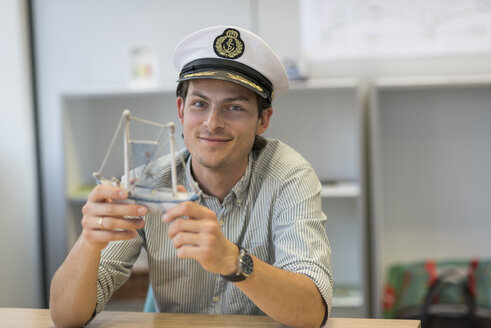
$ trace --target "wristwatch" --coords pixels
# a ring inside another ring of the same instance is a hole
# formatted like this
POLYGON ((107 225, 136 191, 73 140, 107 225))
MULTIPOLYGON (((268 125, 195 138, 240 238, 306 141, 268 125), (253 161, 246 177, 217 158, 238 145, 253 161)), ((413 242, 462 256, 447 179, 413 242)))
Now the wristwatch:
POLYGON ((252 274, 253 270, 253 260, 249 253, 244 249, 237 245, 239 249, 239 255, 237 261, 237 269, 236 273, 229 275, 220 275, 226 280, 232 282, 237 282, 242 281, 248 278, 252 274))

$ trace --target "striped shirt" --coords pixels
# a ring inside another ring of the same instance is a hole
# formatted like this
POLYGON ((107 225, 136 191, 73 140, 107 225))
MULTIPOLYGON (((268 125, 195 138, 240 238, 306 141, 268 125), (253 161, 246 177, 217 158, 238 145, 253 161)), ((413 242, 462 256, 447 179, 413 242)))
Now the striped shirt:
MULTIPOLYGON (((217 198, 203 194, 198 202, 215 212, 225 237, 246 249, 256 257, 279 268, 308 276, 316 284, 331 313, 332 297, 331 251, 325 229, 326 216, 322 213, 320 195, 321 185, 311 165, 293 149, 278 140, 268 139, 264 149, 251 151, 245 173, 221 203, 217 198)), ((98 277, 98 298, 95 313, 101 312, 114 291, 129 278, 132 267, 138 256, 142 247, 146 249, 148 256, 149 274, 157 308, 162 312, 257 315, 264 313, 233 284, 223 279, 220 275, 204 270, 197 261, 190 259, 181 259, 176 256, 176 251, 167 235, 168 223, 162 222, 160 213, 150 213, 145 217, 146 225, 133 240, 112 242, 102 251, 98 277)), ((170 186, 171 180, 169 157, 162 157, 156 165, 160 169, 152 175, 159 186, 170 186)), ((180 154, 187 163, 186 167, 178 166, 178 182, 190 190, 195 183, 191 173, 189 151, 183 150, 180 154)))

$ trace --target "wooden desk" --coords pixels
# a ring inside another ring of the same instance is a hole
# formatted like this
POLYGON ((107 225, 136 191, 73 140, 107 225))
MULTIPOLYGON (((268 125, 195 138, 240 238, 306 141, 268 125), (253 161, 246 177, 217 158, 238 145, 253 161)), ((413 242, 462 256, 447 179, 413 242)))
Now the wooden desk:
MULTIPOLYGON (((242 327, 254 327, 275 328, 286 327, 269 318, 262 316, 216 315, 155 313, 103 311, 96 318, 87 328, 132 327, 173 327, 177 328, 190 327, 227 327, 231 328, 242 327)), ((49 315, 49 310, 43 309, 34 309, 0 308, 0 327, 16 328, 20 328, 37 327, 35 328, 54 327, 49 315)), ((359 319, 339 318, 331 318, 328 323, 327 328, 420 328, 420 321, 410 320, 359 319)))

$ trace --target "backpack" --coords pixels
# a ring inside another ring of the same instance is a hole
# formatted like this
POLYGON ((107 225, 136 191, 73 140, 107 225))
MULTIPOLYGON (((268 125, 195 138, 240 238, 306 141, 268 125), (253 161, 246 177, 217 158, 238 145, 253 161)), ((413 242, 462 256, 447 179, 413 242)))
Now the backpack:
POLYGON ((416 319, 421 320, 421 328, 458 328, 462 327, 477 328, 491 328, 491 262, 474 260, 448 261, 437 262, 430 260, 423 262, 396 265, 390 268, 388 279, 384 292, 384 318, 416 319))

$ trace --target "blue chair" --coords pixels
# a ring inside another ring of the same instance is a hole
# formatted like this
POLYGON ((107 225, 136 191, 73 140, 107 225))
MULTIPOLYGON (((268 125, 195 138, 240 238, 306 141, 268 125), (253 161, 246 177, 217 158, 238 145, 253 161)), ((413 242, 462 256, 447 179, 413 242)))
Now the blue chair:
POLYGON ((151 285, 149 285, 143 311, 146 312, 157 312, 156 306, 152 288, 151 285))

